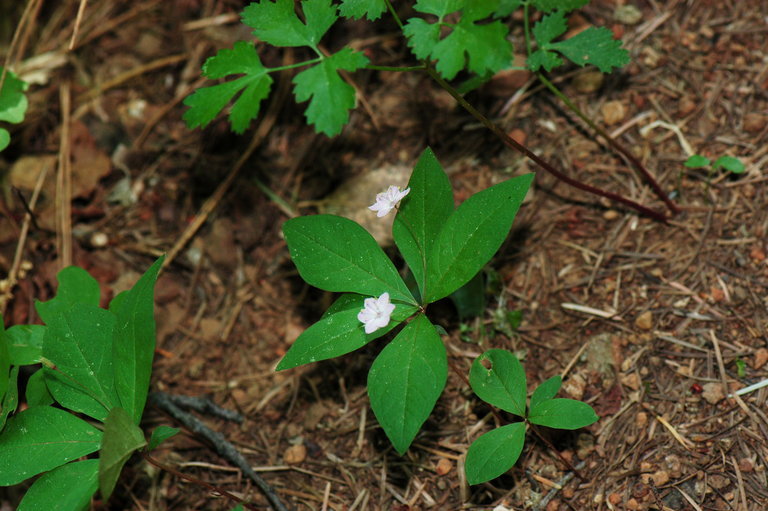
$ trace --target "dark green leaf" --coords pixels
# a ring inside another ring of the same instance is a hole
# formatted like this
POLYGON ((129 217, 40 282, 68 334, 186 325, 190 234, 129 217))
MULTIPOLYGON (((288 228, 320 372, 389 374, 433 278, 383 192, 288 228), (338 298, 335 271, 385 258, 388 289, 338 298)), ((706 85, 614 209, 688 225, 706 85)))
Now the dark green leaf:
POLYGON ((307 24, 301 21, 295 11, 295 0, 278 0, 274 2, 267 0, 263 0, 259 2, 253 2, 244 9, 241 16, 243 23, 253 28, 254 35, 263 41, 275 46, 289 47, 308 46, 315 48, 324 34, 337 19, 337 8, 328 0, 304 0, 301 4, 307 24))
POLYGON ((590 1, 588 0, 532 0, 532 3, 535 8, 539 10, 547 13, 557 9, 565 12, 569 12, 585 5, 590 1))
POLYGON ((97 451, 100 446, 102 435, 100 431, 81 419, 63 410, 51 407, 30 407, 9 419, 5 429, 0 436, 0 487, 17 484, 35 475, 53 469, 70 461, 97 451))
POLYGON ((135 424, 139 424, 145 405, 149 386, 155 347, 154 288, 158 274, 165 258, 163 255, 142 276, 131 289, 120 294, 110 303, 110 311, 117 317, 117 325, 114 331, 114 352, 115 368, 114 377, 116 390, 122 407, 133 419, 135 424))
POLYGON ((621 47, 622 42, 613 38, 613 33, 605 27, 591 27, 566 40, 550 44, 549 48, 559 51, 574 63, 582 67, 588 64, 592 64, 605 73, 611 72, 614 67, 621 67, 629 63, 629 53, 621 47))
POLYGON ((19 366, 13 366, 10 371, 10 375, 5 377, 6 379, 7 387, 6 391, 0 400, 0 431, 2 431, 10 414, 16 411, 18 404, 18 387, 17 383, 19 370, 19 366))
POLYGON ((526 428, 524 422, 518 422, 500 427, 482 435, 471 444, 466 455, 465 470, 467 481, 471 485, 483 483, 500 476, 509 470, 519 458, 524 444, 526 428))
POLYGON ((90 459, 66 464, 48 472, 37 479, 27 491, 19 505, 17 511, 85 511, 90 508, 91 499, 98 488, 98 459, 90 459))
POLYGON ((482 315, 485 310, 485 281, 482 271, 473 277, 469 282, 452 293, 449 297, 456 307, 459 318, 461 320, 482 315))
POLYGON ((434 327, 423 314, 412 320, 378 356, 371 366, 368 377, 368 392, 372 409, 382 427, 398 453, 403 454, 408 448, 423 424, 429 416, 446 383, 447 377, 447 358, 445 348, 434 327))
POLYGON ((410 192, 401 203, 393 225, 393 235, 395 243, 412 272, 423 297, 426 284, 427 267, 432 258, 432 251, 436 237, 454 209, 452 188, 449 179, 431 149, 427 148, 422 154, 415 166, 408 184, 410 192))
POLYGON ((175 428, 163 425, 161 425, 154 429, 152 432, 150 440, 148 444, 147 450, 151 451, 155 450, 158 446, 164 442, 177 434, 181 431, 179 428, 175 428))
POLYGON ((687 159, 684 163, 685 167, 694 168, 706 167, 710 165, 711 161, 707 158, 701 155, 695 154, 687 159))
POLYGON ((120 407, 114 407, 104 423, 104 431, 99 460, 99 488, 104 501, 108 500, 113 491, 121 471, 133 452, 143 447, 146 443, 142 430, 133 422, 133 417, 120 407))
POLYGON ((494 17, 498 18, 507 16, 519 8, 522 4, 522 0, 501 0, 497 9, 494 14, 494 17))
POLYGON ((344 48, 335 54, 322 60, 322 62, 303 71, 294 77, 293 82, 295 86, 294 91, 297 102, 310 101, 305 113, 308 123, 315 126, 316 131, 331 136, 338 134, 349 119, 349 112, 355 105, 355 89, 343 80, 339 74, 339 70, 354 71, 367 65, 369 61, 362 53, 355 52, 349 48, 344 48))
POLYGON ((720 156, 714 163, 712 168, 717 169, 722 168, 736 174, 740 174, 745 172, 745 167, 743 163, 737 158, 730 156, 720 156))
POLYGON ((498 349, 491 349, 476 358, 470 369, 470 384, 474 393, 484 401, 494 406, 521 417, 526 417, 526 401, 527 389, 525 372, 517 357, 509 351, 498 349))
POLYGON ((530 403, 530 409, 533 409, 541 403, 554 398, 560 388, 562 383, 562 379, 560 375, 556 375, 541 383, 535 390, 532 395, 530 403))
POLYGON ((415 304, 414 300, 396 269, 372 236, 358 224, 351 220, 333 215, 315 215, 290 219, 282 226, 291 256, 304 280, 315 287, 329 291, 357 293, 368 296, 378 296, 388 291, 392 300, 415 304))
POLYGON ((102 421, 106 418, 110 408, 119 404, 118 396, 115 390, 115 371, 118 369, 113 360, 113 339, 116 319, 114 314, 97 306, 83 303, 74 303, 53 317, 49 317, 43 345, 43 356, 56 366, 56 370, 46 368, 46 382, 51 393, 58 402, 64 406, 102 421))
MULTIPOLYGON (((28 89, 28 84, 17 78, 17 76, 8 69, 5 73, 4 81, 0 93, 0 121, 4 121, 16 124, 21 123, 24 119, 28 104, 27 97, 22 93, 28 89)), ((0 75, 4 71, 2 66, 0 66, 0 75)))
POLYGON ((440 32, 440 25, 429 23, 423 19, 414 17, 409 19, 404 26, 403 32, 408 40, 407 44, 412 50, 414 55, 421 60, 429 58, 439 40, 440 32))
POLYGON ((534 51, 527 59, 527 66, 530 70, 535 72, 542 68, 549 71, 563 64, 563 60, 554 52, 539 49, 534 51))
POLYGON ((482 75, 488 73, 495 73, 510 65, 512 58, 512 47, 507 39, 508 27, 499 21, 483 24, 477 24, 468 17, 463 16, 459 23, 453 27, 452 32, 436 44, 431 54, 431 58, 437 60, 436 69, 445 79, 451 79, 466 66, 471 72, 482 75))
POLYGON ((75 266, 71 266, 61 270, 56 276, 59 284, 56 296, 47 302, 35 302, 36 309, 43 321, 47 324, 58 314, 66 310, 73 304, 86 304, 98 306, 100 302, 100 291, 98 282, 84 269, 75 266))
POLYGON ((333 313, 324 315, 321 320, 312 325, 299 336, 277 366, 276 370, 284 370, 306 364, 337 357, 356 350, 377 338, 385 334, 415 312, 417 308, 411 305, 396 304, 396 308, 392 315, 388 326, 366 335, 364 331, 364 325, 357 318, 358 313, 362 310, 364 297, 360 295, 344 295, 357 297, 355 306, 350 304, 343 309, 333 313))
POLYGON ((553 13, 545 16, 533 26, 533 34, 540 47, 544 47, 559 36, 566 32, 567 26, 566 20, 563 11, 556 11, 553 13))
POLYGON ((364 16, 371 21, 378 19, 387 8, 384 0, 342 0, 340 10, 341 15, 348 18, 360 19, 364 16))
POLYGON ((433 264, 428 265, 427 286, 425 297, 426 303, 431 303, 450 294, 474 277, 499 249, 509 232, 516 214, 532 181, 533 174, 527 174, 503 182, 477 193, 462 203, 444 224, 438 236, 433 249, 433 264))
POLYGON ((54 401, 47 387, 45 379, 45 371, 41 368, 35 371, 29 378, 27 385, 25 394, 27 406, 47 406, 53 404, 54 401))
POLYGON ((416 11, 437 16, 441 18, 447 14, 454 12, 462 8, 467 0, 418 0, 413 7, 416 11))
POLYGON ((12 365, 30 365, 40 363, 42 354, 42 348, 46 327, 42 325, 17 325, 10 328, 1 334, 6 341, 12 365))
POLYGON ((10 143, 10 134, 6 129, 2 128, 0 128, 0 151, 2 151, 6 148, 7 148, 10 143))
POLYGON ((544 401, 537 404, 535 408, 532 406, 529 413, 528 419, 531 423, 558 429, 573 430, 589 425, 597 421, 599 418, 594 411, 591 406, 583 402, 570 399, 558 398, 544 401))

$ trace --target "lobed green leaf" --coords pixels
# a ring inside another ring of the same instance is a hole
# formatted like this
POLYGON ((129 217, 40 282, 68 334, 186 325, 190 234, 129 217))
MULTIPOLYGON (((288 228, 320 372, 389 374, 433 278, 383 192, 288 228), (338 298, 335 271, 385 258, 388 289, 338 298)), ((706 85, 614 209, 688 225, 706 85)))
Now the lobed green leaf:
POLYGON ((27 491, 19 505, 17 511, 38 511, 44 509, 48 511, 85 511, 90 508, 91 499, 98 488, 98 459, 88 459, 82 461, 66 464, 44 474, 34 482, 27 491))
POLYGON ((621 47, 623 42, 613 38, 613 33, 605 27, 591 27, 566 40, 551 44, 550 48, 559 51, 574 63, 582 67, 588 64, 594 65, 604 73, 610 73, 614 67, 621 67, 629 63, 629 53, 621 47))
POLYGON ((429 416, 447 381, 447 357, 445 347, 431 322, 422 313, 413 320, 385 347, 372 364, 368 377, 368 392, 372 409, 379 422, 398 453, 402 455, 408 448, 423 424, 429 416))
POLYGON ((494 14, 494 17, 499 18, 507 16, 522 6, 522 0, 501 0, 494 14))
POLYGON ((434 244, 433 251, 433 261, 428 268, 425 302, 431 303, 450 294, 465 284, 479 272, 498 250, 508 235, 517 212, 533 179, 533 174, 527 174, 500 183, 475 194, 465 201, 445 222, 434 244))
POLYGON ((110 310, 117 319, 114 335, 113 355, 115 364, 114 377, 116 391, 120 405, 133 419, 135 425, 140 422, 148 394, 156 341, 154 311, 154 289, 158 274, 166 257, 162 256, 148 269, 130 290, 125 291, 114 298, 110 304, 110 310))
POLYGON ((501 409, 521 417, 526 417, 526 405, 527 387, 524 369, 515 355, 507 350, 497 349, 491 349, 476 358, 471 367, 469 380, 473 391, 479 398, 488 403, 501 409))
POLYGON ((460 10, 465 4, 466 0, 418 0, 413 7, 416 11, 437 16, 442 19, 444 15, 460 10))
POLYGON ((526 427, 524 422, 518 422, 494 429, 477 438, 470 446, 467 453, 465 463, 465 473, 469 484, 473 485, 483 483, 502 475, 512 467, 521 454, 524 444, 526 427))
POLYGON ((546 13, 548 13, 554 10, 560 10, 564 12, 569 12, 585 5, 590 1, 588 0, 532 0, 532 5, 537 9, 546 13))
POLYGON ((512 46, 506 37, 508 33, 508 27, 497 20, 486 24, 477 24, 469 17, 463 16, 450 34, 436 44, 430 56, 437 60, 436 69, 445 79, 453 79, 465 66, 472 72, 480 75, 497 72, 509 65, 512 59, 512 46))
POLYGON ((342 0, 340 8, 340 14, 347 18, 360 19, 364 17, 371 21, 378 19, 387 8, 384 0, 342 0))
POLYGON ((274 46, 289 47, 308 46, 315 48, 324 34, 337 19, 337 7, 328 0, 305 0, 300 3, 307 23, 302 22, 296 13, 294 0, 278 0, 274 2, 267 0, 262 0, 258 2, 253 2, 244 9, 241 15, 242 22, 254 29, 253 34, 261 40, 274 46))
POLYGON ((3 447, 0 451, 0 486, 7 486, 17 484, 29 478, 62 465, 68 462, 96 451, 100 448, 102 433, 91 425, 68 412, 57 408, 36 406, 28 408, 9 419, 5 429, 0 435, 0 443, 3 447))
POLYGON ((104 430, 99 460, 98 475, 100 492, 104 501, 108 500, 112 493, 124 465, 128 460, 133 452, 147 444, 142 431, 133 421, 133 417, 126 411, 119 407, 115 407, 110 412, 104 423, 104 430))
POLYGON ((402 30, 407 39, 407 43, 417 58, 421 60, 429 58, 438 42, 440 34, 440 25, 436 23, 429 23, 423 19, 414 17, 409 19, 402 30))
POLYGON ((388 291, 392 300, 415 304, 413 297, 391 261, 368 232, 354 221, 334 215, 315 215, 290 219, 282 227, 292 259, 303 279, 311 285, 328 291, 349 292, 369 296, 378 296, 388 291))
POLYGON ((531 406, 528 419, 531 423, 553 428, 568 430, 572 430, 587 426, 599 420, 599 418, 594 411, 591 406, 583 402, 571 399, 558 398, 539 402, 535 407, 531 406))
POLYGON ((361 53, 355 52, 350 48, 344 48, 335 54, 322 60, 319 64, 313 66, 296 75, 293 80, 294 86, 294 92, 297 102, 310 101, 305 113, 308 123, 314 125, 316 130, 329 136, 333 136, 341 132, 342 127, 349 121, 349 112, 355 105, 355 89, 343 80, 339 74, 339 70, 354 71, 368 64, 368 59, 361 53))

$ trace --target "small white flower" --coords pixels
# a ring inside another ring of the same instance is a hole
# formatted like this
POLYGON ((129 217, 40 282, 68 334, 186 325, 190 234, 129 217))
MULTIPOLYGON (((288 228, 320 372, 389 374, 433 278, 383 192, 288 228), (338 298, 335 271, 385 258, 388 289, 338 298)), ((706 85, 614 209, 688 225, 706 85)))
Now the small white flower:
POLYGON ((388 325, 392 313, 395 309, 395 305, 390 303, 389 293, 385 292, 379 298, 366 298, 364 301, 364 308, 359 312, 357 317, 365 326, 365 333, 369 334, 388 325))
POLYGON ((410 192, 410 188, 401 191, 398 186, 391 186, 384 192, 376 194, 376 202, 367 208, 373 211, 377 211, 377 217, 382 217, 386 215, 410 192))

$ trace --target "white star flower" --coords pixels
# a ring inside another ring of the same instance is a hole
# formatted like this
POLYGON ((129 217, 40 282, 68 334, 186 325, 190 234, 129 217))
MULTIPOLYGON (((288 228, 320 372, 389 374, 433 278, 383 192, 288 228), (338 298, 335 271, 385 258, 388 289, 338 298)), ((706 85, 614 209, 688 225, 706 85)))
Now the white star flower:
POLYGON ((377 212, 377 217, 382 217, 386 215, 410 192, 410 188, 401 191, 398 186, 391 186, 384 192, 376 194, 376 202, 367 209, 377 212))
POLYGON ((364 307, 359 313, 357 317, 365 326, 365 333, 369 334, 388 325, 392 313, 395 309, 395 305, 390 303, 389 293, 385 292, 378 298, 371 297, 364 300, 364 307))

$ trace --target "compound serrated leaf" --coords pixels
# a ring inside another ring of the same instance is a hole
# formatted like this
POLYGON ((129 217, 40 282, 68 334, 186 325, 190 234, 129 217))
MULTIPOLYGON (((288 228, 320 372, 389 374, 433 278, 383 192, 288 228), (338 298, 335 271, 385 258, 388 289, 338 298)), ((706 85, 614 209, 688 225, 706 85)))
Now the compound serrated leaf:
POLYGON ((440 26, 436 23, 432 24, 420 18, 410 18, 405 25, 403 31, 408 40, 407 44, 412 50, 415 56, 419 59, 425 59, 430 56, 439 40, 440 32, 440 26))
POLYGON ((498 18, 507 16, 519 8, 522 4, 522 0, 501 0, 498 7, 494 13, 494 17, 498 18))
POLYGON ((329 136, 338 134, 349 119, 349 112, 355 105, 355 90, 340 77, 339 70, 354 71, 368 64, 368 60, 363 54, 356 52, 349 48, 345 48, 331 56, 323 59, 320 63, 309 68, 296 75, 293 80, 295 86, 294 91, 297 102, 310 101, 305 113, 308 123, 313 124, 317 132, 321 132, 329 136))
POLYGON ((549 71, 563 64, 563 60, 554 52, 538 49, 537 48, 527 59, 527 66, 530 70, 535 72, 542 68, 549 71))
POLYGON ((263 41, 275 46, 288 47, 308 46, 315 48, 324 34, 337 19, 337 7, 328 0, 306 0, 300 3, 307 23, 302 22, 296 13, 294 0, 278 0, 274 2, 267 0, 252 3, 245 8, 241 15, 243 23, 253 28, 253 34, 263 41))
POLYGON ((377 20, 387 8, 384 0, 342 0, 340 8, 340 14, 347 18, 360 19, 364 17, 371 21, 377 20))
POLYGON ((591 27, 566 40, 551 44, 549 48, 557 50, 573 62, 582 67, 588 64, 592 64, 605 73, 611 72, 614 67, 621 67, 629 63, 629 53, 621 47, 623 42, 613 38, 613 33, 605 27, 591 27))
POLYGON ((462 8, 467 0, 418 0, 413 7, 416 11, 437 16, 441 18, 447 14, 454 12, 462 8))
POLYGON ((535 39, 540 47, 546 46, 557 37, 565 33, 567 26, 565 16, 562 11, 556 11, 553 13, 545 16, 535 24, 532 30, 535 39))
POLYGON ((506 38, 509 29, 499 21, 483 24, 477 24, 464 16, 461 21, 454 27, 450 34, 436 44, 430 56, 437 61, 436 70, 446 79, 451 79, 466 66, 471 71, 479 75, 497 72, 510 64, 512 57, 512 46, 506 38))

